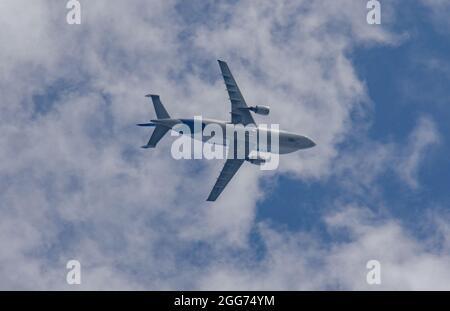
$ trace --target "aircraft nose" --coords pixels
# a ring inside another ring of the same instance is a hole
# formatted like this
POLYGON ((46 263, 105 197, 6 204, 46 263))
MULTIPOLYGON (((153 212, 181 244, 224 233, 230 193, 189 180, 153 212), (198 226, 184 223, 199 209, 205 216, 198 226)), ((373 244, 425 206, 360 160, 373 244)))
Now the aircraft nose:
POLYGON ((312 140, 308 138, 309 148, 311 148, 317 145, 316 144, 313 140, 312 140))
POLYGON ((303 136, 301 136, 301 138, 299 140, 299 147, 302 149, 312 148, 312 147, 316 146, 316 143, 311 139, 307 137, 303 136))

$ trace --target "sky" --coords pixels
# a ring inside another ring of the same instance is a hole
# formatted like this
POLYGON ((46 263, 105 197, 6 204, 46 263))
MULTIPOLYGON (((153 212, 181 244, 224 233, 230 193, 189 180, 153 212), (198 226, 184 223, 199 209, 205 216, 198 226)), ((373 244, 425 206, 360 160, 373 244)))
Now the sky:
POLYGON ((0 5, 0 95, 0 289, 17 290, 361 290, 450 290, 450 167, 449 156, 450 80, 450 2, 443 0, 381 1, 381 25, 368 25, 366 1, 357 0, 205 1, 129 1, 111 0, 81 1, 81 25, 68 25, 66 2, 53 0, 1 0, 0 5), (262 171, 247 162, 215 203, 205 201, 224 163, 220 160, 174 160, 169 151, 174 138, 167 136, 152 150, 140 149, 152 132, 134 125, 154 118, 154 111, 145 94, 157 93, 172 117, 188 118, 197 115, 218 119, 228 119, 230 106, 216 59, 226 60, 248 104, 269 105, 272 111, 268 117, 255 116, 257 123, 280 123, 280 128, 309 136, 318 146, 281 157, 277 171, 262 171), (81 263, 81 285, 66 284, 67 262, 74 259, 81 263), (368 260, 380 262, 381 284, 367 284, 368 260))

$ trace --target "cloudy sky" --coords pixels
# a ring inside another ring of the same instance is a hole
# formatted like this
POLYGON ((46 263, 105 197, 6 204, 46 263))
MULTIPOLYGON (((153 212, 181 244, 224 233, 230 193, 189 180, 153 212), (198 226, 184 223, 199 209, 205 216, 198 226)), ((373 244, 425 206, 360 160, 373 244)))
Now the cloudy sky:
POLYGON ((449 99, 450 63, 449 2, 444 0, 382 1, 382 25, 367 25, 365 0, 203 1, 132 1, 110 0, 81 1, 82 25, 66 24, 66 0, 0 0, 0 24, 0 289, 160 289, 371 290, 450 289, 450 182, 449 99), (257 117, 258 122, 280 124, 281 128, 305 134, 317 142, 317 147, 282 157, 278 171, 264 172, 249 164, 244 165, 216 203, 204 202, 224 162, 218 160, 175 160, 170 156, 171 136, 161 141, 157 149, 142 150, 152 131, 134 126, 155 117, 145 93, 158 93, 172 117, 202 116, 227 120, 230 107, 216 59, 226 59, 248 103, 272 106, 270 117, 257 117), (82 265, 82 285, 71 286, 66 283, 66 263, 75 258, 82 265), (381 263, 381 285, 366 284, 367 262, 374 259, 381 263))

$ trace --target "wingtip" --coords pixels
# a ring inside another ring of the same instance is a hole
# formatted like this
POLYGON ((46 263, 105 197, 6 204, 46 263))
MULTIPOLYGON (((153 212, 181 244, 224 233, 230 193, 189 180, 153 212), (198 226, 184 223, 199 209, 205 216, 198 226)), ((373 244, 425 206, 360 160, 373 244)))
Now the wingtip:
POLYGON ((216 201, 217 197, 213 197, 211 193, 206 200, 206 201, 211 202, 212 202, 216 201))
POLYGON ((154 148, 154 146, 148 145, 143 145, 145 146, 141 146, 141 148, 146 149, 154 148))
POLYGON ((144 96, 148 98, 149 97, 159 97, 159 95, 153 94, 148 94, 144 96))

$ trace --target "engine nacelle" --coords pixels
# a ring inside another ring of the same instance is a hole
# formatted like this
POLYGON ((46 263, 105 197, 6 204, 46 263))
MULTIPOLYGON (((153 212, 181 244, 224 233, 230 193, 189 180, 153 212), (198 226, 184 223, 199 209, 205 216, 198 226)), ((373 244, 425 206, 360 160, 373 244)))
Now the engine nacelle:
POLYGON ((265 163, 266 161, 266 159, 259 157, 257 158, 251 159, 247 159, 248 162, 255 165, 261 165, 265 163))
POLYGON ((270 107, 268 106, 260 106, 256 105, 258 106, 253 106, 248 109, 250 110, 257 114, 264 115, 268 115, 270 111, 270 107))
POLYGON ((246 160, 252 164, 257 165, 261 165, 265 163, 271 159, 271 157, 270 153, 265 152, 261 152, 251 151, 246 160))

